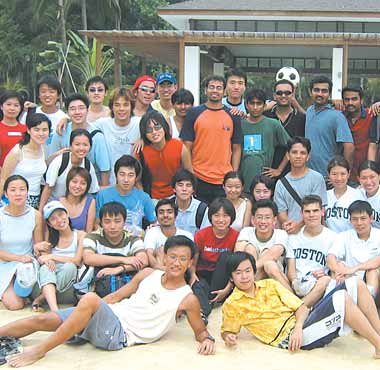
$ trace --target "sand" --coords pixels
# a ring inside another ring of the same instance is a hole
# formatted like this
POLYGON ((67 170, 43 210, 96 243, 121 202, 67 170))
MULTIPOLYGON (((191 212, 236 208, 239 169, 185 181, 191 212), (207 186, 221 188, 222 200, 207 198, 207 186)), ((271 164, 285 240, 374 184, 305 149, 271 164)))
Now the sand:
MULTIPOLYGON (((185 318, 181 319, 174 329, 158 342, 147 345, 136 346, 113 352, 96 349, 91 344, 77 345, 63 345, 53 350, 42 360, 28 367, 32 369, 57 370, 117 370, 121 369, 140 370, 204 370, 208 369, 217 370, 246 369, 275 370, 324 370, 328 369, 335 370, 346 369, 350 370, 359 369, 368 370, 380 368, 380 360, 372 360, 373 348, 367 341, 354 334, 333 341, 329 346, 311 351, 301 351, 294 353, 264 345, 244 331, 238 337, 239 344, 236 348, 230 349, 225 346, 219 335, 221 308, 216 308, 210 316, 209 330, 216 338, 216 354, 212 356, 202 356, 197 353, 197 346, 192 331, 185 318)), ((30 307, 13 313, 0 307, 0 324, 31 315, 30 307)), ((36 333, 22 340, 24 346, 33 345, 50 334, 47 333, 36 333)), ((2 367, 7 368, 8 364, 2 367)))

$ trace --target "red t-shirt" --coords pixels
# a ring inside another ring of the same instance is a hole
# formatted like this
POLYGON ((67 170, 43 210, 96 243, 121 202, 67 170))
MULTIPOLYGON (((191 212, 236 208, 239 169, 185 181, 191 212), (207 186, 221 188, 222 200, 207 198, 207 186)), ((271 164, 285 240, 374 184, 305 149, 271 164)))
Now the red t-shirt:
POLYGON ((10 126, 4 123, 5 122, 0 122, 0 147, 1 151, 0 160, 0 166, 4 166, 3 165, 5 158, 9 152, 23 137, 26 130, 26 125, 19 123, 15 126, 10 126))
POLYGON ((197 271, 214 271, 217 262, 221 253, 230 251, 231 252, 233 251, 239 234, 239 232, 232 228, 230 228, 227 234, 224 238, 217 238, 214 233, 211 225, 195 233, 194 241, 199 251, 199 257, 197 267, 197 271))
POLYGON ((144 146, 143 152, 145 164, 149 169, 152 178, 151 195, 152 199, 163 199, 172 196, 174 193, 171 183, 173 177, 181 165, 181 158, 183 146, 182 141, 175 139, 171 139, 166 142, 165 146, 161 151, 156 149, 150 145, 144 146))

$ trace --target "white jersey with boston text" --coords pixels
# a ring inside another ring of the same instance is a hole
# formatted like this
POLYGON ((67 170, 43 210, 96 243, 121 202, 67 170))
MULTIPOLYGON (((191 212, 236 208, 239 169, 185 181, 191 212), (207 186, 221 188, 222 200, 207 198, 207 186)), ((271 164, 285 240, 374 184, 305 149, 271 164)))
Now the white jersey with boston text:
POLYGON ((325 216, 326 226, 330 229, 336 232, 340 232, 348 230, 352 228, 352 225, 350 221, 350 217, 348 213, 348 208, 354 201, 359 200, 365 200, 362 192, 357 189, 348 186, 346 191, 341 197, 337 198, 334 189, 328 190, 327 193, 327 204, 325 208, 325 216))
POLYGON ((297 278, 301 279, 310 273, 317 270, 324 269, 327 275, 328 271, 326 261, 328 253, 336 241, 337 235, 335 232, 325 227, 319 235, 311 237, 304 234, 305 226, 297 234, 289 235, 288 241, 288 245, 293 251, 294 257, 296 260, 296 268, 297 278))
POLYGON ((372 212, 374 220, 373 221, 372 226, 376 227, 376 228, 380 229, 380 186, 377 191, 373 196, 369 197, 367 197, 366 192, 364 188, 359 188, 365 198, 365 200, 369 202, 373 209, 373 212, 372 212))

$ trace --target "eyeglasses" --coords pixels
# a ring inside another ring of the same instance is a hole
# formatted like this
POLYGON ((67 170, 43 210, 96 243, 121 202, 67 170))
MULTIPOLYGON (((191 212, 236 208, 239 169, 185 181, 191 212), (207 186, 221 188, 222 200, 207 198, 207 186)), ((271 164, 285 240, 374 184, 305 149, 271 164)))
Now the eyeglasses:
POLYGON ((146 128, 146 133, 153 133, 153 131, 157 131, 163 128, 164 127, 160 124, 156 124, 152 127, 150 126, 146 128))
POLYGON ((313 88, 312 91, 316 93, 321 93, 325 94, 329 93, 329 89, 325 88, 313 88))
POLYGON ((278 96, 289 96, 293 93, 290 91, 284 91, 278 90, 280 91, 276 91, 275 94, 278 96))
POLYGON ((105 91, 105 89, 103 88, 99 88, 91 87, 90 89, 89 87, 89 92, 94 93, 99 92, 97 93, 101 93, 105 91))
POLYGON ((177 262, 178 261, 181 263, 186 263, 190 260, 188 258, 184 256, 180 256, 178 257, 174 255, 168 255, 168 259, 173 262, 177 262))
POLYGON ((155 93, 156 91, 156 89, 151 87, 142 86, 138 89, 146 93, 148 92, 151 93, 155 93))

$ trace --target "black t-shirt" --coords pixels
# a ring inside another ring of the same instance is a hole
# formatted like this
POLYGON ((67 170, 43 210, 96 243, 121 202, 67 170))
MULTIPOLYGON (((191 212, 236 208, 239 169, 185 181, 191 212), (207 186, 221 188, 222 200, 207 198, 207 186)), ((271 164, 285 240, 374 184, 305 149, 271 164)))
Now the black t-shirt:
MULTIPOLYGON (((305 128, 306 116, 304 113, 294 110, 288 115, 287 119, 283 122, 279 119, 276 113, 276 106, 274 106, 272 110, 264 112, 264 115, 270 118, 278 119, 291 137, 299 136, 304 137, 305 135, 305 128)), ((274 155, 272 164, 272 168, 277 168, 281 162, 283 158, 286 153, 286 148, 281 146, 277 146, 274 155)), ((285 175, 286 173, 290 171, 290 165, 288 164, 283 172, 281 176, 285 175)))

